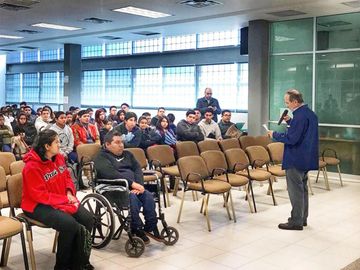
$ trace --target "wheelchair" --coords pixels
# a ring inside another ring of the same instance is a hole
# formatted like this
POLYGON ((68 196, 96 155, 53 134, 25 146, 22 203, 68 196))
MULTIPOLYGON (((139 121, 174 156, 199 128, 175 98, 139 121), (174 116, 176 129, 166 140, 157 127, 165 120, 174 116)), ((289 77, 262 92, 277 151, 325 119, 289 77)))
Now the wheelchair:
MULTIPOLYGON (((140 257, 143 253, 145 249, 145 244, 142 239, 132 234, 130 226, 131 222, 131 215, 129 209, 129 195, 130 191, 128 186, 128 182, 124 179, 116 179, 112 180, 106 179, 97 179, 95 170, 93 170, 94 180, 89 183, 92 188, 93 192, 87 195, 82 199, 81 203, 88 211, 94 215, 95 223, 92 232, 92 247, 99 249, 108 245, 111 240, 118 240, 121 236, 122 232, 125 231, 129 238, 125 244, 125 251, 129 257, 140 257), (118 225, 116 228, 116 216, 118 220, 118 225)), ((155 202, 157 205, 157 219, 161 221, 163 228, 160 233, 164 240, 164 245, 173 245, 179 240, 179 234, 176 228, 167 225, 164 214, 161 209, 159 189, 160 191, 159 180, 145 184, 144 187, 153 194, 155 202)), ((144 172, 148 174, 150 172, 144 172)))

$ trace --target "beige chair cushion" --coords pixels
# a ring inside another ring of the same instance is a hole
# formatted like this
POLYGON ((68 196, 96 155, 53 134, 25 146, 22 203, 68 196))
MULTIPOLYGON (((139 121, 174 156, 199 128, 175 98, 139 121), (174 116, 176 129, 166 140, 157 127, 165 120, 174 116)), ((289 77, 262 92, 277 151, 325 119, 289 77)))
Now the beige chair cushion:
POLYGON ((274 166, 269 166, 269 171, 272 175, 280 177, 286 176, 286 174, 285 170, 282 170, 281 166, 276 166, 276 165, 274 166))
POLYGON ((319 167, 320 169, 326 167, 327 163, 321 160, 319 160, 319 167))
MULTIPOLYGON (((217 180, 206 180, 204 183, 205 192, 207 193, 216 194, 220 194, 222 193, 227 192, 231 189, 231 185, 223 181, 217 180)), ((196 182, 198 183, 188 183, 189 188, 193 190, 202 191, 202 186, 201 182, 196 182)))
MULTIPOLYGON (((271 176, 271 173, 268 172, 264 170, 258 169, 254 169, 256 170, 250 170, 250 178, 253 180, 260 181, 264 181, 268 180, 271 176)), ((244 176, 248 176, 247 171, 239 171, 235 173, 244 176)))
MULTIPOLYGON (((231 174, 228 174, 228 177, 230 185, 236 187, 242 186, 247 184, 249 181, 247 177, 241 175, 233 174, 229 173, 231 174)), ((216 176, 212 179, 216 180, 219 180, 227 182, 227 179, 225 174, 217 176, 216 176)))
POLYGON ((30 224, 30 225, 34 226, 33 225, 44 228, 48 228, 49 227, 44 224, 36 220, 30 218, 23 213, 21 213, 17 216, 20 218, 27 220, 30 224))
POLYGON ((4 191, 0 192, 0 201, 1 199, 2 208, 10 207, 9 206, 9 202, 8 198, 7 191, 4 191))
POLYGON ((0 217, 0 239, 4 239, 15 235, 21 232, 23 229, 22 223, 15 219, 7 217, 1 216, 0 217))
POLYGON ((144 171, 144 182, 156 181, 157 179, 161 179, 162 175, 160 172, 156 171, 153 171, 148 170, 144 171), (151 175, 148 173, 152 173, 151 175))
POLYGON ((162 167, 163 172, 168 175, 180 177, 180 173, 178 169, 177 165, 173 165, 173 166, 166 167, 162 167))
POLYGON ((324 161, 329 165, 338 165, 340 162, 340 160, 336 158, 332 157, 324 157, 324 161))

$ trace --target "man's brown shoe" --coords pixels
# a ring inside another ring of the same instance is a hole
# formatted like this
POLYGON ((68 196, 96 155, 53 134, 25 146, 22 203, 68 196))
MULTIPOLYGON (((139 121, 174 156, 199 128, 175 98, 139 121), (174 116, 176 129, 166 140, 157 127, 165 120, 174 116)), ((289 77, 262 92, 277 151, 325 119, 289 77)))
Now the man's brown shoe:
POLYGON ((279 230, 280 229, 287 230, 303 230, 303 226, 288 224, 290 223, 282 223, 278 225, 279 230))

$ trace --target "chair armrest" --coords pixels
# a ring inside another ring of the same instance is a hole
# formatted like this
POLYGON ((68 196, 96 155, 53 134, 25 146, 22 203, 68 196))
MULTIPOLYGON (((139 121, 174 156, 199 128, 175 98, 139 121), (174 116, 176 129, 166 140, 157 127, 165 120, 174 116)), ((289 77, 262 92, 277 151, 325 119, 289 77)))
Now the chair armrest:
POLYGON ((129 188, 128 181, 125 179, 97 179, 97 184, 103 184, 114 185, 118 185, 126 187, 128 190, 129 188))
POLYGON ((224 174, 224 173, 226 174, 227 173, 226 169, 222 168, 214 168, 212 171, 211 176, 213 177, 214 175, 218 175, 217 171, 218 172, 220 172, 220 174, 224 174))
POLYGON ((236 162, 233 167, 232 171, 234 172, 238 171, 237 168, 239 166, 240 166, 239 170, 243 170, 247 168, 248 168, 249 164, 239 163, 241 162, 236 162))
POLYGON ((150 160, 149 162, 149 166, 152 170, 153 166, 156 171, 157 167, 162 174, 163 174, 162 168, 162 164, 161 164, 160 160, 154 159, 155 160, 150 160))
POLYGON ((255 159, 257 160, 254 160, 252 164, 252 168, 262 167, 265 163, 267 165, 265 161, 260 159, 255 159))
MULTIPOLYGON (((202 192, 203 194, 205 193, 204 180, 202 176, 198 173, 190 172, 192 173, 189 173, 186 177, 184 181, 184 187, 186 191, 187 186, 187 182, 189 181, 189 177, 192 176, 196 176, 198 177, 198 181, 202 182, 201 183, 202 188, 202 192)), ((190 182, 194 182, 192 181, 191 181, 190 182)))

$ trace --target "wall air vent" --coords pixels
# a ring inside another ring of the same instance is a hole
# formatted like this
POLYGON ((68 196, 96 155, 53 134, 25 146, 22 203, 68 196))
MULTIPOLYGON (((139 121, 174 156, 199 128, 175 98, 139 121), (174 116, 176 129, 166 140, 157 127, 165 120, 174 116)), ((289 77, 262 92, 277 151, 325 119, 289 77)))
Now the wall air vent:
POLYGON ((160 33, 148 31, 141 31, 137 32, 133 32, 133 34, 146 36, 150 36, 159 35, 160 33))
POLYGON ((202 8, 212 6, 218 5, 222 5, 222 3, 220 2, 215 1, 211 0, 185 0, 178 3, 186 5, 196 8, 202 8))
POLYGON ((19 48, 33 50, 34 49, 38 49, 38 47, 26 46, 19 46, 19 48))
POLYGON ((25 29, 21 29, 23 30, 17 30, 17 32, 19 32, 27 34, 35 34, 42 33, 40 31, 25 29))
POLYGON ((280 11, 267 13, 268 14, 279 17, 286 17, 302 15, 307 14, 305 13, 300 11, 292 10, 282 10, 284 11, 280 11))
POLYGON ((123 39, 121 37, 111 36, 101 36, 97 38, 108 40, 116 40, 123 39))
POLYGON ((32 5, 35 4, 39 3, 39 1, 31 0, 5 0, 7 1, 2 1, 0 4, 0 8, 12 11, 26 10, 31 8, 32 5))
POLYGON ((360 8, 360 1, 349 1, 341 3, 342 4, 352 8, 360 8))
POLYGON ((94 17, 89 17, 91 18, 86 18, 82 20, 84 21, 97 24, 110 23, 112 22, 112 20, 102 19, 94 17))

